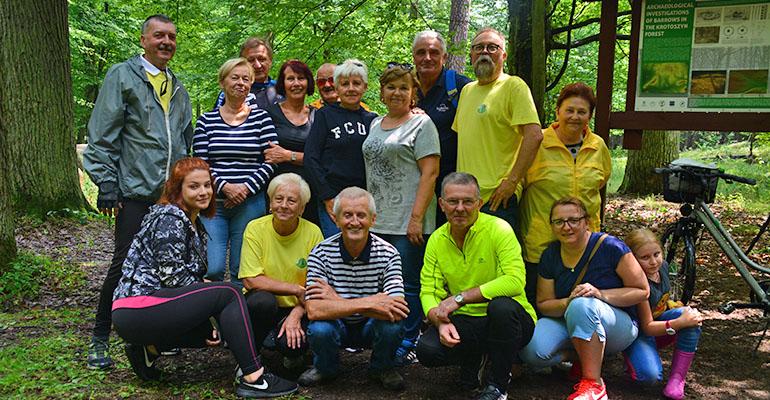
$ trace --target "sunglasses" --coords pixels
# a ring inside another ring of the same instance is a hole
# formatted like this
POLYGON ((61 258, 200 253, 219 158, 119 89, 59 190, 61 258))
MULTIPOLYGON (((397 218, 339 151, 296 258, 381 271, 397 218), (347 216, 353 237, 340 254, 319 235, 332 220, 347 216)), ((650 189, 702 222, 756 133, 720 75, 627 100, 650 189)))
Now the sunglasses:
POLYGON ((322 87, 326 85, 327 83, 331 85, 335 84, 334 83, 333 77, 328 77, 330 78, 317 78, 316 81, 317 86, 322 87))
POLYGON ((169 81, 168 74, 164 73, 165 79, 161 84, 160 89, 160 95, 161 97, 165 95, 167 93, 168 89, 168 85, 169 81))
POLYGON ((408 63, 388 62, 385 69, 389 69, 398 67, 406 71, 410 71, 413 69, 413 65, 408 63))

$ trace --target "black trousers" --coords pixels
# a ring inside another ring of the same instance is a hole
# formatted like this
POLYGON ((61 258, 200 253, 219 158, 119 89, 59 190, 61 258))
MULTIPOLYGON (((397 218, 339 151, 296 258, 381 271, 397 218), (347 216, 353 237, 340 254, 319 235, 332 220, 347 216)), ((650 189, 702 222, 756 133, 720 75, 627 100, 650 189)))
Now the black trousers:
MULTIPOLYGON (((271 332, 275 334, 275 342, 276 350, 286 357, 294 358, 304 355, 307 351, 309 347, 307 339, 303 342, 299 348, 293 349, 288 346, 287 338, 285 334, 280 337, 276 337, 284 320, 293 308, 283 308, 278 306, 276 297, 271 293, 264 291, 251 291, 246 295, 247 303, 252 322, 252 326, 257 347, 261 347, 265 339, 271 332)), ((304 316, 301 322, 303 331, 307 333, 308 318, 304 316)))
POLYGON ((93 332, 93 336, 105 338, 109 336, 112 322, 111 312, 113 294, 122 275, 122 266, 134 237, 140 229, 142 220, 154 203, 140 200, 122 199, 122 206, 115 220, 115 230, 114 251, 111 263, 101 289, 93 332))
POLYGON ((226 341, 244 374, 250 374, 262 367, 258 357, 259 352, 254 343, 254 336, 246 302, 238 287, 228 282, 208 282, 194 284, 179 288, 167 288, 161 289, 148 296, 140 296, 121 299, 120 307, 113 311, 113 319, 117 332, 126 342, 142 345, 153 345, 162 350, 178 347, 189 348, 198 348, 207 346, 205 340, 212 337, 211 316, 217 321, 222 339, 226 341))
POLYGON ((509 385, 511 368, 514 362, 519 362, 517 354, 531 339, 535 325, 533 320, 521 305, 513 299, 505 297, 498 297, 489 302, 486 316, 474 317, 463 315, 451 315, 450 320, 455 326, 460 336, 460 343, 452 348, 440 344, 438 329, 432 325, 420 339, 417 346, 417 356, 421 364, 428 367, 452 365, 477 365, 481 355, 487 354, 490 365, 489 382, 504 391, 509 385))

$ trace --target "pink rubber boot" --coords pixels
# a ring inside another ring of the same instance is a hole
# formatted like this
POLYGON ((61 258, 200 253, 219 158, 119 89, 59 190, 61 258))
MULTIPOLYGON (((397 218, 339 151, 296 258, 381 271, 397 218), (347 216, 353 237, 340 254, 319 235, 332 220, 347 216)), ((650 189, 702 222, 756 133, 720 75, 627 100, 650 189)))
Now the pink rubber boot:
POLYGON ((695 352, 685 352, 678 349, 674 351, 670 376, 668 381, 663 391, 664 396, 670 399, 681 400, 684 396, 685 378, 694 357, 695 352))

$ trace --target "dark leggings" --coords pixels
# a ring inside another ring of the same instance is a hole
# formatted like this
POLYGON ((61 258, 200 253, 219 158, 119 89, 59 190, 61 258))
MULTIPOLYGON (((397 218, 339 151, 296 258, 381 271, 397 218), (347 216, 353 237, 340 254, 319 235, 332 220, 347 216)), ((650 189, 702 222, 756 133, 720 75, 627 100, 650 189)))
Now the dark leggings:
MULTIPOLYGON (((262 346, 264 340, 272 330, 276 335, 275 342, 276 350, 286 357, 297 357, 305 354, 308 348, 308 343, 306 339, 299 348, 293 349, 288 346, 287 339, 285 334, 280 337, 276 337, 284 320, 293 308, 283 308, 278 306, 276 297, 271 293, 264 291, 250 291, 246 297, 252 321, 252 326, 258 348, 262 346)), ((301 322, 303 330, 307 333, 308 320, 304 316, 301 322)))
POLYGON ((245 299, 234 284, 222 282, 198 283, 179 288, 167 288, 161 289, 148 296, 137 296, 117 300, 112 315, 113 323, 118 333, 126 342, 143 345, 153 345, 162 350, 177 347, 206 347, 205 340, 211 337, 212 325, 209 318, 214 317, 219 325, 221 336, 228 344, 244 374, 253 373, 262 367, 258 357, 258 351, 254 344, 254 336, 245 299))

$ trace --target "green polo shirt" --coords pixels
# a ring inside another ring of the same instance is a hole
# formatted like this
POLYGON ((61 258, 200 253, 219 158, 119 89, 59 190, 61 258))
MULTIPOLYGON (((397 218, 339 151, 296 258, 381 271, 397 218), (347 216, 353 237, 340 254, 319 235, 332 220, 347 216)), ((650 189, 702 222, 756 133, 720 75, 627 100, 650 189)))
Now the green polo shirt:
MULTIPOLYGON (((502 219, 479 212, 478 220, 471 226, 466 236, 462 251, 451 237, 449 223, 444 224, 431 235, 426 247, 423 267, 421 273, 421 285, 420 298, 425 315, 444 299, 450 296, 475 287, 479 287, 484 298, 491 300, 497 297, 511 297, 527 311, 534 321, 538 320, 534 309, 527 300, 524 292, 525 280, 525 269, 520 246, 510 225, 502 219)), ((454 313, 471 316, 486 316, 488 302, 463 305, 454 313)))

